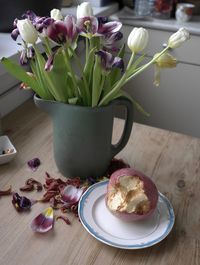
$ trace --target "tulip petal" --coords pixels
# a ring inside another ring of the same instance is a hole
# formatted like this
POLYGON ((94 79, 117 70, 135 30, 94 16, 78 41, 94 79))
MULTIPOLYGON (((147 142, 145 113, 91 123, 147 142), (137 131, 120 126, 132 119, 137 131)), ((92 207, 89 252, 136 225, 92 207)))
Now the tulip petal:
POLYGON ((34 171, 36 171, 38 167, 39 167, 41 163, 39 158, 34 158, 30 160, 27 162, 27 165, 34 171))
POLYGON ((101 60, 101 62, 102 66, 105 71, 109 71, 113 68, 120 68, 123 72, 124 68, 124 63, 122 59, 123 58, 118 57, 114 57, 112 54, 102 50, 99 51, 95 53, 95 54, 99 56, 100 56, 101 60))
POLYGON ((54 214, 53 209, 52 207, 48 207, 46 210, 41 213, 32 221, 31 226, 31 227, 34 232, 43 233, 50 231, 53 227, 54 221, 54 214))
POLYGON ((84 191, 84 189, 82 188, 76 188, 76 187, 72 185, 69 185, 64 188, 64 189, 61 193, 61 197, 63 201, 70 204, 74 204, 78 202, 80 198, 84 191))
POLYGON ((3 196, 7 195, 11 195, 12 191, 12 187, 11 186, 6 190, 0 190, 0 197, 3 196))
POLYGON ((20 33, 19 32, 18 28, 16 28, 11 32, 11 36, 14 41, 16 41, 18 36, 19 36, 20 33))
POLYGON ((31 201, 31 200, 24 196, 21 196, 17 193, 13 193, 12 203, 16 210, 20 212, 23 211, 25 211, 30 210, 31 206, 35 203, 35 201, 31 201))
POLYGON ((95 17, 83 17, 85 18, 81 18, 77 20, 77 26, 79 30, 82 33, 80 34, 85 33, 87 37, 87 34, 96 35, 98 30, 98 24, 99 26, 98 19, 95 17))
POLYGON ((114 33, 118 32, 121 28, 122 27, 122 23, 118 21, 111 21, 113 22, 109 22, 104 24, 100 24, 100 26, 98 30, 98 33, 103 34, 114 33))

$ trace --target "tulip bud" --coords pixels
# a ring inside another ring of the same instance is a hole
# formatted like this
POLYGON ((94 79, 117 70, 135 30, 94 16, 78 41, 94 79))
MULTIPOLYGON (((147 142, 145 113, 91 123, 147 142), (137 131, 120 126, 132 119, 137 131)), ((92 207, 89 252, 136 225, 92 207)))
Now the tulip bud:
MULTIPOLYGON (((177 59, 170 54, 168 53, 164 53, 155 60, 156 65, 161 68, 171 68, 176 67, 177 63, 177 59)), ((154 55, 154 59, 155 58, 160 54, 158 53, 154 55)))
POLYGON ((93 16, 93 10, 91 4, 88 2, 84 2, 80 5, 78 5, 77 10, 77 19, 81 19, 80 18, 93 16))
POLYGON ((146 29, 142 28, 134 28, 130 34, 127 42, 128 46, 132 52, 136 53, 142 51, 147 45, 149 37, 148 32, 146 29))
POLYGON ((171 48, 176 48, 180 46, 181 46, 181 44, 190 38, 190 35, 188 31, 184 28, 180 28, 177 32, 171 35, 168 41, 168 46, 171 48))
POLYGON ((38 33, 29 19, 26 19, 22 20, 18 20, 17 23, 17 27, 21 36, 22 39, 27 43, 33 44, 37 41, 38 37, 38 33))
POLYGON ((58 20, 62 20, 63 18, 63 17, 59 9, 52 9, 50 13, 51 17, 52 18, 57 21, 58 20))

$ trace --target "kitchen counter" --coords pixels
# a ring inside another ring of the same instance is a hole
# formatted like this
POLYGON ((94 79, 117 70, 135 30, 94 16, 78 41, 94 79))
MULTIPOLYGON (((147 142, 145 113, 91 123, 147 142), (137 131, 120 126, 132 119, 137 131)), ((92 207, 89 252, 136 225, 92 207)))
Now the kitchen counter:
POLYGON ((140 17, 134 16, 134 12, 133 10, 128 8, 124 8, 124 9, 115 14, 111 16, 111 19, 114 20, 118 19, 123 22, 123 25, 128 25, 138 27, 138 26, 148 28, 161 30, 166 31, 177 31, 180 27, 185 27, 191 34, 200 36, 200 16, 193 16, 191 21, 186 22, 184 23, 180 23, 178 22, 174 19, 159 19, 151 17, 140 17))
MULTIPOLYGON (((172 203, 176 218, 175 226, 167 238, 158 244, 146 249, 134 250, 122 250, 104 244, 98 241, 89 234, 74 215, 67 214, 73 224, 67 225, 61 220, 55 223, 53 231, 43 234, 36 234, 30 229, 30 224, 34 217, 47 208, 48 204, 38 203, 32 207, 31 212, 20 213, 15 210, 11 202, 11 196, 0 197, 0 264, 5 265, 98 265, 104 263, 108 265, 131 265, 136 264, 145 265, 149 264, 160 265, 200 265, 200 234, 199 227, 200 213, 199 209, 200 193, 200 139, 172 132, 134 123, 130 139, 126 147, 119 153, 118 158, 122 158, 128 163, 152 178, 156 184, 160 192, 166 195, 172 203)), ((0 190, 7 189, 11 184, 13 191, 18 191, 28 178, 34 178, 43 183, 46 171, 54 177, 61 177, 57 169, 53 158, 52 143, 52 125, 48 116, 35 107, 31 99, 3 119, 3 126, 18 151, 16 158, 8 164, 0 166, 0 190), (41 159, 41 165, 36 172, 30 171, 27 166, 27 160, 37 157, 41 159)), ((123 125, 123 120, 116 119, 114 127, 114 143, 120 137, 123 125)), ((42 197, 42 192, 19 193, 34 199, 42 197)))

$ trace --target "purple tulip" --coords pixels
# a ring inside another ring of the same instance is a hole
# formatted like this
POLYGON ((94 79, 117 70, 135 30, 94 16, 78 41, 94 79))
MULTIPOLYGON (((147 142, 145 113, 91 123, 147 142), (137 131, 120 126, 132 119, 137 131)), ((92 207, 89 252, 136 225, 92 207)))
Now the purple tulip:
POLYGON ((64 21, 54 21, 48 25, 46 29, 45 30, 45 34, 51 39, 57 43, 60 44, 67 42, 72 43, 75 41, 78 33, 75 21, 75 17, 71 15, 67 16, 66 16, 64 21))
POLYGON ((11 32, 11 36, 14 41, 16 41, 19 35, 20 34, 18 29, 16 28, 11 32))
POLYGON ((101 63, 103 68, 106 72, 111 70, 113 68, 120 68, 123 73, 124 69, 124 64, 123 60, 119 57, 114 57, 112 54, 102 50, 99 51, 95 53, 95 54, 99 56, 101 59, 101 63))
POLYGON ((105 34, 102 40, 103 47, 107 50, 109 51, 113 51, 114 52, 119 50, 119 49, 115 47, 115 43, 123 38, 123 34, 119 31, 120 32, 112 33, 105 34))
POLYGON ((33 47, 30 47, 26 48, 21 51, 20 58, 19 60, 21 65, 26 65, 28 62, 28 60, 33 58, 35 53, 33 47))
POLYGON ((81 32, 80 34, 87 37, 88 36, 96 36, 100 35, 96 32, 98 32, 98 28, 99 24, 98 19, 96 17, 90 16, 92 17, 84 17, 77 20, 77 26, 80 32, 81 32))
POLYGON ((45 65, 45 71, 51 71, 53 67, 53 63, 55 54, 54 52, 53 54, 49 56, 45 65))
POLYGON ((102 23, 100 24, 98 29, 98 33, 103 35, 105 34, 109 34, 110 32, 110 34, 118 32, 121 28, 122 27, 122 23, 117 21, 111 21, 113 22, 102 23))

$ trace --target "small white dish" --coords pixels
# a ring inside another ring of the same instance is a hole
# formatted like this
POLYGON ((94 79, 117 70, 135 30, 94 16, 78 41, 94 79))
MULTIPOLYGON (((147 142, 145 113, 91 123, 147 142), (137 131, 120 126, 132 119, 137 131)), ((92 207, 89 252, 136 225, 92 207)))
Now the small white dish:
POLYGON ((174 224, 175 218, 172 206, 167 198, 163 194, 159 193, 159 198, 157 208, 154 214, 146 220, 135 222, 126 222, 121 220, 110 213, 105 204, 105 197, 108 181, 104 181, 92 185, 82 196, 79 203, 78 213, 81 223, 90 234, 98 240, 108 245, 123 249, 137 249, 146 248, 156 244, 164 239, 170 232, 174 224))
POLYGON ((0 154, 0 165, 3 164, 10 162, 15 156, 17 153, 16 149, 15 148, 8 137, 9 136, 3 135, 5 136, 0 136, 0 150, 4 150, 11 149, 14 151, 12 153, 4 154, 0 154))

